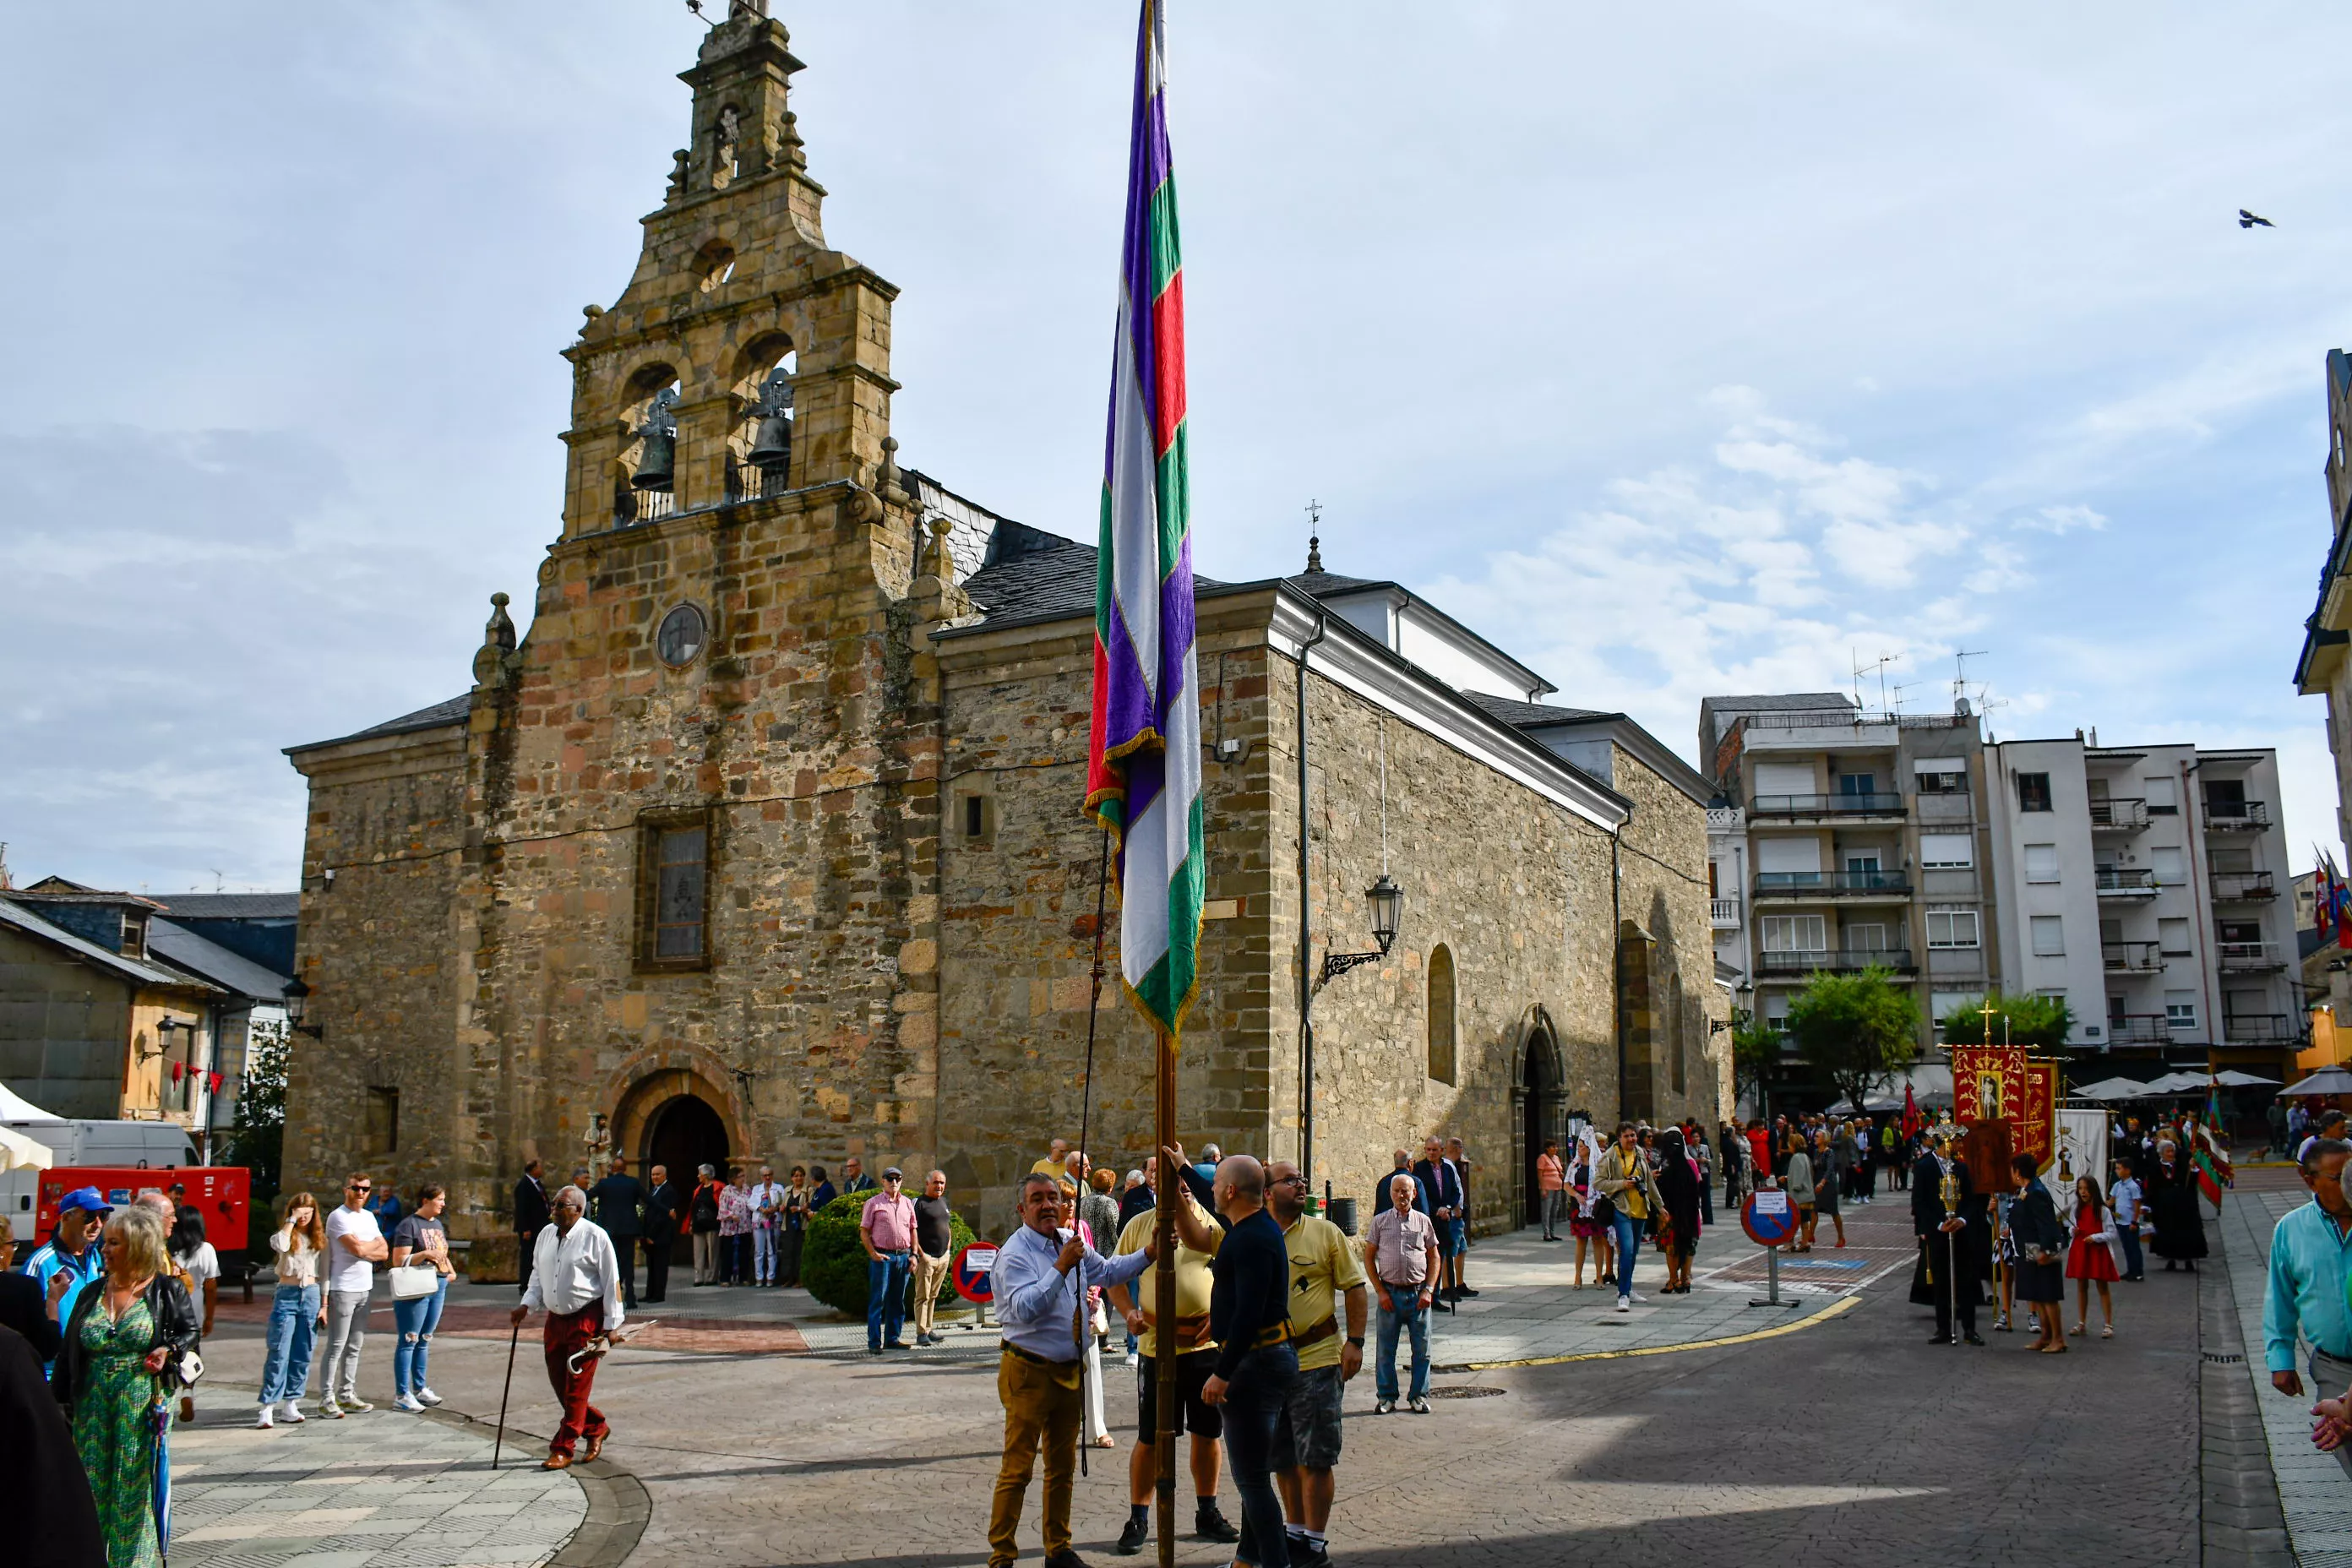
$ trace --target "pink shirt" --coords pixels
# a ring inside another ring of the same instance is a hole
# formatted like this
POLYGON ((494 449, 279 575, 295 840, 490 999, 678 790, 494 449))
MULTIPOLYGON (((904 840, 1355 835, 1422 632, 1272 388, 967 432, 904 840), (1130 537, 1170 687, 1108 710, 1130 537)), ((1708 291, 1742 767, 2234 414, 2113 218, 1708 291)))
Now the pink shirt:
POLYGON ((1538 1156, 1538 1166, 1539 1191, 1549 1193, 1561 1190, 1564 1184, 1561 1162, 1555 1154, 1546 1152, 1538 1156))
POLYGON ((912 1201, 902 1194, 896 1197, 878 1192, 866 1200, 861 1213, 861 1227, 866 1231, 875 1249, 885 1252, 911 1250, 915 1243, 915 1214, 912 1201))

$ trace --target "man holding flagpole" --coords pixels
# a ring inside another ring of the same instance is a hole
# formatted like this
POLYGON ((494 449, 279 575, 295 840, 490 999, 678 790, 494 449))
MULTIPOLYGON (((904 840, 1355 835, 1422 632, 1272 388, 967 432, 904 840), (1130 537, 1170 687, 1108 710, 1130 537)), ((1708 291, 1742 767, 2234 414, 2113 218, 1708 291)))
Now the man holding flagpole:
MULTIPOLYGON (((1120 278, 1100 518, 1089 768, 1086 805, 1118 842, 1122 988, 1151 1026, 1156 1044, 1155 1147, 1176 1143, 1175 1059, 1182 1021, 1193 999, 1205 870, 1202 764, 1186 458, 1183 295, 1180 241, 1165 106, 1165 33, 1161 0, 1143 0, 1139 16, 1120 278)), ((1173 1565, 1175 1357, 1161 1358, 1156 1410, 1158 1531, 1161 1563, 1173 1565)), ((1160 1184, 1155 1249, 1171 1250, 1181 1183, 1160 1184)), ((1175 1321, 1174 1268, 1156 1278, 1157 1320, 1175 1321)))

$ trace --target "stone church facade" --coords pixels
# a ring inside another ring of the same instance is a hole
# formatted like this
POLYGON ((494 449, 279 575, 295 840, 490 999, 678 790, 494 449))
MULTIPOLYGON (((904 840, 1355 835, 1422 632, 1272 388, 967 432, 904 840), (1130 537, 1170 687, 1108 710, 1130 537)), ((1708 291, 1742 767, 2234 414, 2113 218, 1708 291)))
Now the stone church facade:
MULTIPOLYGON (((889 430, 891 284, 828 245, 787 94, 794 60, 783 26, 739 3, 688 70, 694 128, 626 290, 564 350, 575 371, 562 536, 550 546, 520 637, 499 595, 465 696, 352 735, 289 749, 310 788, 299 964, 312 995, 289 1079, 287 1179, 316 1184, 350 1167, 449 1186, 457 1232, 492 1237, 520 1163, 538 1154, 557 1175, 610 1151, 685 1170, 700 1161, 940 1165, 974 1223, 1001 1231, 1016 1178, 1056 1135, 1133 1166, 1151 1131, 1150 1037, 1112 989, 1095 1011, 1093 1098, 1083 1103, 1101 839, 1083 816, 1095 551, 997 516, 898 462, 889 430)), ((1713 1118, 1730 1102, 1729 1053, 1708 925, 1704 781, 1622 716, 1547 705, 1541 679, 1397 584, 1332 574, 1315 563, 1297 577, 1198 586, 1210 879, 1200 996, 1183 1041, 1179 1090, 1187 1141, 1296 1155, 1305 1132, 1303 990, 1311 990, 1313 1179, 1360 1198, 1397 1148, 1433 1130, 1466 1140, 1482 1226, 1517 1223, 1539 1142, 1578 1114, 1713 1118), (1399 934, 1382 957, 1318 986, 1325 954, 1373 949, 1364 889, 1385 872, 1405 890, 1399 934)))

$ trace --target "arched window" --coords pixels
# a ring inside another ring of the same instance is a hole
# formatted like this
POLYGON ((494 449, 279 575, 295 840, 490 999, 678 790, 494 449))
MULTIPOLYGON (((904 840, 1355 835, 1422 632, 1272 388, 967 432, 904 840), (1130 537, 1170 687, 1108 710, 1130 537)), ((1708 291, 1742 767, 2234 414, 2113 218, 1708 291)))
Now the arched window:
POLYGON ((1456 990, 1454 964, 1448 948, 1441 943, 1430 952, 1427 985, 1428 1077, 1449 1085, 1456 1083, 1456 990))
POLYGON ((1683 995, 1676 976, 1669 975, 1666 982, 1666 1014, 1672 1092, 1679 1096, 1687 1093, 1686 1040, 1683 995))

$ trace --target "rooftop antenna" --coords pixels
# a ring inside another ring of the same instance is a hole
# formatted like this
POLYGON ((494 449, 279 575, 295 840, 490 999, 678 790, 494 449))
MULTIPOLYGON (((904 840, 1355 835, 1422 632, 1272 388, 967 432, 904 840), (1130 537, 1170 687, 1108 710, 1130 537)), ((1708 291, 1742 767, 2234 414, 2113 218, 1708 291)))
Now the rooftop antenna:
POLYGON ((1866 665, 1859 659, 1858 649, 1853 652, 1854 687, 1853 700, 1857 710, 1863 708, 1861 681, 1866 673, 1876 671, 1881 689, 1881 713, 1886 710, 1886 697, 1885 675, 1885 668, 1890 664, 1896 661, 1897 656, 1884 653, 1874 661, 1866 665))
POLYGON ((1319 521, 1322 507, 1318 500, 1310 499, 1305 509, 1310 519, 1310 542, 1306 571, 1310 574, 1319 574, 1325 571, 1319 552, 1319 521))

